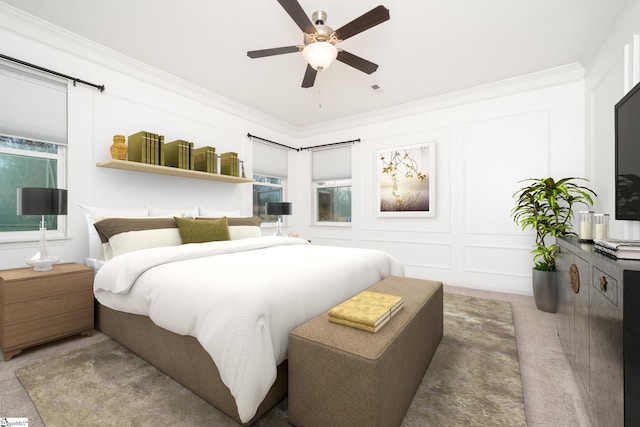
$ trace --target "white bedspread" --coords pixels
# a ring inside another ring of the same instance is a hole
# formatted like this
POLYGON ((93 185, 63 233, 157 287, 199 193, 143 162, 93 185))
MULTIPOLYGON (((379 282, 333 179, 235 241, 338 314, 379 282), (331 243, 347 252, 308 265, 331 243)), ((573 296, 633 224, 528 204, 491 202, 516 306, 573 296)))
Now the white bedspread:
POLYGON ((113 309, 149 316, 156 325, 179 334, 194 336, 211 356, 223 380, 235 398, 240 418, 244 423, 251 419, 276 378, 276 366, 287 358, 288 332, 292 329, 360 291, 390 275, 404 275, 403 267, 396 259, 382 251, 312 245, 302 238, 262 237, 230 241, 195 244, 149 249, 124 254, 109 261, 98 271, 94 283, 95 295, 99 302, 113 309))

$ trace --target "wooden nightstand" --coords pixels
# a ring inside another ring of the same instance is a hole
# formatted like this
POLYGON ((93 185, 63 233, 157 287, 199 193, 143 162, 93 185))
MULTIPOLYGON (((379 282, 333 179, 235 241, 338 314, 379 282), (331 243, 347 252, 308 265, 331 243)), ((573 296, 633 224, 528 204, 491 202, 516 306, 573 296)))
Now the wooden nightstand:
POLYGON ((3 351, 5 361, 9 360, 23 349, 29 347, 75 334, 92 335, 94 324, 93 269, 76 263, 56 264, 51 271, 44 272, 36 272, 31 268, 23 268, 0 271, 0 345, 3 351))

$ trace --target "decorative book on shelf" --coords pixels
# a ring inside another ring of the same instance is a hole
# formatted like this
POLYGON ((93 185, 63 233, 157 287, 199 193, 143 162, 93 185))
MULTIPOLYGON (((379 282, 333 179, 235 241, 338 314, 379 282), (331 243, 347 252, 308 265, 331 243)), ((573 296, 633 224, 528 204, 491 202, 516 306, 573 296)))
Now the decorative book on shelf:
POLYGON ((224 175, 236 176, 236 177, 240 176, 239 163, 238 154, 235 152, 225 152, 220 155, 220 173, 224 175))
POLYGON ((605 239, 594 239, 594 249, 598 252, 616 259, 627 260, 640 260, 640 240, 605 239))
POLYGON ((391 317, 401 309, 403 305, 403 298, 399 296, 369 291, 363 291, 329 310, 328 315, 329 321, 348 326, 375 333, 385 324, 389 321, 391 317))
POLYGON ((198 148, 194 149, 193 153, 194 159, 194 170, 212 173, 217 173, 217 158, 215 148, 208 146, 198 148))
POLYGON ((165 136, 146 131, 140 131, 127 137, 128 147, 128 160, 142 163, 158 165, 164 165, 164 147, 164 137, 165 136))

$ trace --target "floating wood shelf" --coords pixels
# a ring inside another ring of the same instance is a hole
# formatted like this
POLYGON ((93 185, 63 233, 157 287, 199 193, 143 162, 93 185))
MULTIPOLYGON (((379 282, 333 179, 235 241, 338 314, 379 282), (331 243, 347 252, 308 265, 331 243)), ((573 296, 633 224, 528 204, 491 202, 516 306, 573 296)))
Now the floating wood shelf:
POLYGON ((246 183, 253 182, 252 179, 205 172, 200 171, 183 169, 165 166, 155 165, 129 161, 112 159, 96 163, 96 167, 101 167, 140 172, 151 173, 174 176, 231 183, 246 183))

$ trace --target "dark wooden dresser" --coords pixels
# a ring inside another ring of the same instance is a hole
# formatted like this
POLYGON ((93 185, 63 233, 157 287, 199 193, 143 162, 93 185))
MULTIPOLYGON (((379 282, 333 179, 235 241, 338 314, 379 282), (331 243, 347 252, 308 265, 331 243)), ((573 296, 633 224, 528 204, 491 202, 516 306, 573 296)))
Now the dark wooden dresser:
POLYGON ((575 238, 558 239, 559 252, 557 260, 558 310, 558 333, 564 350, 572 365, 583 396, 587 401, 593 426, 640 426, 640 334, 640 261, 618 261, 595 252, 592 244, 582 244, 575 238))

